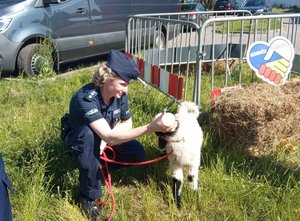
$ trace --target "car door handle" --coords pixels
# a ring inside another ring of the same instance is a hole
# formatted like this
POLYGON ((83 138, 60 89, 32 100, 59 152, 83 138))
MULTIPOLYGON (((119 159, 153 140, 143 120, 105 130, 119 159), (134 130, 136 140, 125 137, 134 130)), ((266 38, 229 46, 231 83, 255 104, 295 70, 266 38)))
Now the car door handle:
POLYGON ((86 14, 86 9, 84 8, 78 8, 77 10, 76 8, 76 13, 82 14, 86 14))

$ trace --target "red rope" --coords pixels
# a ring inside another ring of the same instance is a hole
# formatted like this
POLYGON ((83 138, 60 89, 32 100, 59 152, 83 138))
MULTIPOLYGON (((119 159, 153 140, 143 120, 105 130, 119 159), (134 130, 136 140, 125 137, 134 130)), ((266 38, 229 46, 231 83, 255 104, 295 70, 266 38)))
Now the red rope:
POLYGON ((114 151, 112 147, 108 146, 106 146, 103 152, 102 156, 100 156, 100 159, 105 161, 106 162, 117 164, 124 165, 144 165, 156 162, 166 158, 173 153, 171 151, 160 157, 145 161, 139 162, 129 162, 117 161, 115 160, 116 156, 114 151), (111 160, 105 153, 105 149, 106 150, 109 149, 113 154, 113 156, 111 160))
POLYGON ((166 158, 173 153, 171 151, 160 157, 145 161, 139 162, 128 162, 116 161, 116 156, 115 152, 112 147, 108 146, 106 146, 103 151, 102 156, 100 156, 100 159, 104 161, 105 165, 105 167, 104 168, 102 164, 100 164, 100 169, 102 176, 104 182, 108 192, 108 196, 101 202, 101 200, 97 198, 97 204, 101 207, 105 205, 108 202, 109 196, 111 199, 112 207, 108 220, 109 221, 111 220, 115 211, 115 199, 112 191, 112 187, 111 174, 108 167, 108 163, 111 163, 123 165, 144 165, 156 162, 166 158), (109 158, 106 153, 107 150, 111 151, 112 155, 112 159, 109 158))
MULTIPOLYGON (((100 199, 96 199, 98 200, 96 201, 100 207, 104 206, 107 202, 110 195, 112 206, 112 207, 108 220, 110 221, 112 218, 113 214, 115 211, 115 199, 112 190, 111 174, 108 168, 108 164, 105 160, 105 167, 104 169, 101 163, 100 165, 100 169, 102 176, 104 182, 108 192, 109 197, 108 195, 101 203, 100 199), (105 172, 104 171, 105 168, 105 172), (104 173, 106 172, 106 174, 104 173)), ((103 154, 106 156, 104 152, 103 150, 103 154)))

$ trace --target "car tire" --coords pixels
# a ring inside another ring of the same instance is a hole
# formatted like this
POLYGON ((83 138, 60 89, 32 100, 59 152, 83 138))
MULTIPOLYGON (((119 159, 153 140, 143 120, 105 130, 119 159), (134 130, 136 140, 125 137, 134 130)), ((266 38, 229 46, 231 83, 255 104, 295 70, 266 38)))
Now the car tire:
POLYGON ((166 48, 166 39, 165 35, 163 31, 156 30, 154 33, 154 40, 153 45, 155 49, 162 49, 166 48))
POLYGON ((27 76, 33 76, 40 75, 39 67, 39 63, 41 58, 41 56, 38 52, 40 46, 41 45, 36 43, 34 44, 30 44, 21 49, 21 50, 19 53, 17 60, 17 68, 19 72, 19 74, 23 74, 27 76))

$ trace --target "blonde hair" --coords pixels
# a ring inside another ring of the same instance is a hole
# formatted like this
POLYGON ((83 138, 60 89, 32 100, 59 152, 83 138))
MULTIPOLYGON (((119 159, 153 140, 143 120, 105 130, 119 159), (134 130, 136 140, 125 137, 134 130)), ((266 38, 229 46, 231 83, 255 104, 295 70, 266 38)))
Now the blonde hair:
POLYGON ((118 76, 106 65, 106 62, 102 62, 100 63, 99 63, 92 77, 92 82, 95 86, 97 89, 101 89, 106 81, 109 79, 114 79, 118 76))

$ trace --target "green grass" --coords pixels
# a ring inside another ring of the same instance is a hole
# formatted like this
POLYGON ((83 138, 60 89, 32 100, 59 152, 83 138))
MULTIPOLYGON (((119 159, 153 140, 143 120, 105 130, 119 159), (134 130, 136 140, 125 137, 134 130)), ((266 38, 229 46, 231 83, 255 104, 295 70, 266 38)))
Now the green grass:
MULTIPOLYGON (((164 221, 191 220, 221 220, 300 220, 300 184, 299 153, 274 155, 257 158, 249 156, 234 147, 235 151, 222 149, 220 144, 210 135, 210 119, 206 118, 201 121, 205 134, 205 141, 202 152, 202 161, 200 173, 199 188, 197 192, 191 191, 186 184, 182 192, 183 204, 182 209, 178 210, 172 201, 171 180, 166 160, 149 165, 132 167, 113 173, 113 192, 116 199, 116 210, 113 220, 159 220, 164 221), (291 158, 297 159, 291 162, 291 158)), ((79 221, 88 219, 80 211, 73 200, 77 197, 78 185, 78 171, 74 169, 71 156, 64 152, 63 144, 59 137, 60 117, 67 111, 71 95, 84 84, 89 82, 93 69, 82 69, 71 75, 66 74, 50 79, 1 79, 0 84, 1 89, 0 94, 1 119, 0 150, 4 159, 7 173, 16 193, 10 195, 14 221, 42 221, 46 220, 65 221, 79 221)), ((146 89, 139 82, 134 82, 129 89, 131 109, 135 126, 147 123, 168 104, 169 99, 152 88, 146 89)), ((158 149, 155 135, 150 135, 139 138, 146 149, 148 159, 158 156, 158 149)), ((110 204, 102 210, 104 221, 108 217, 110 210, 110 204)), ((208 96, 209 84, 204 82, 203 94, 208 96)), ((208 98, 203 106, 208 108, 208 98)), ((176 106, 172 106, 171 111, 175 111, 176 106)))
POLYGON ((256 29, 257 30, 263 30, 267 33, 268 29, 273 30, 280 27, 280 19, 258 19, 257 21, 253 20, 243 20, 233 21, 229 21, 225 23, 221 23, 217 24, 216 28, 217 32, 222 33, 228 33, 226 32, 233 33, 239 33, 243 30, 243 33, 250 33, 248 32, 254 33, 256 29))

